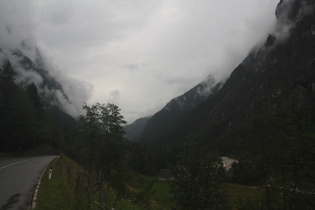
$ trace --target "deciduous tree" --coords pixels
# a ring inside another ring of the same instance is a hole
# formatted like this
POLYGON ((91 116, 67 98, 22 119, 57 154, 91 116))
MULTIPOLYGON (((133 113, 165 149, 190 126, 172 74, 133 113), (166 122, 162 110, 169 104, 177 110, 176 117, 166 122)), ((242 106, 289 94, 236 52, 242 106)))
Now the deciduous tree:
POLYGON ((197 210, 210 209, 208 210, 217 209, 227 209, 226 203, 227 205, 226 197, 222 187, 223 178, 225 173, 222 164, 221 159, 212 154, 206 153, 208 152, 195 149, 190 149, 182 154, 174 168, 174 176, 175 180, 171 183, 171 187, 178 209, 192 209, 197 210))
POLYGON ((113 161, 112 160, 119 158, 121 153, 123 150, 122 144, 124 144, 124 130, 123 126, 126 122, 123 117, 120 113, 120 109, 116 105, 112 104, 102 104, 98 103, 91 106, 85 104, 82 108, 86 110, 86 114, 79 117, 81 146, 82 151, 81 155, 85 160, 86 165, 95 169, 102 169, 106 164, 108 172, 108 168, 113 161))

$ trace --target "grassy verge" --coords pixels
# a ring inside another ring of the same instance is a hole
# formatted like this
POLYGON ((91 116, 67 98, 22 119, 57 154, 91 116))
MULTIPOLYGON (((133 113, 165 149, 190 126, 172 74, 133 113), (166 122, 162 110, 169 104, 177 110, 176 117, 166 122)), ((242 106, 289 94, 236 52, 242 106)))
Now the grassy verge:
MULTIPOLYGON (((78 164, 64 157, 61 157, 52 161, 43 175, 37 198, 37 210, 53 210, 55 209, 72 210, 100 209, 100 206, 106 209, 114 204, 115 196, 115 192, 104 182, 102 186, 102 194, 100 195, 97 188, 89 188, 87 183, 97 183, 90 179, 92 177, 81 170, 78 164), (53 172, 51 180, 48 179, 48 175, 50 166, 53 170, 53 172), (79 178, 79 172, 82 173, 79 178)), ((132 174, 134 180, 144 180, 142 181, 133 181, 134 184, 128 186, 129 193, 118 201, 115 210, 139 210, 143 209, 160 210, 164 210, 171 209, 174 205, 168 182, 163 181, 159 181, 155 178, 151 177, 146 177, 136 174, 132 174), (145 196, 141 199, 148 199, 150 206, 143 207, 143 203, 134 203, 135 199, 140 195, 145 196), (149 193, 145 194, 141 194, 145 188, 141 183, 149 183, 152 181, 154 183, 149 193)), ((229 196, 230 202, 233 210, 239 206, 241 200, 244 202, 257 200, 262 196, 262 192, 249 186, 227 183, 224 186, 229 196)))
POLYGON ((14 154, 4 153, 0 153, 0 160, 11 159, 9 158, 14 158, 17 156, 12 155, 14 154))
POLYGON ((3 160, 17 158, 24 158, 36 156, 49 155, 58 155, 60 154, 59 150, 48 145, 42 145, 38 147, 36 147, 33 149, 21 152, 11 153, 0 153, 0 160, 3 160))
POLYGON ((48 165, 47 169, 43 175, 38 193, 37 201, 37 207, 36 209, 40 210, 44 210, 65 209, 63 210, 72 209, 87 209, 86 197, 83 192, 77 191, 79 192, 74 193, 71 185, 67 184, 64 179, 62 175, 62 171, 60 166, 60 162, 63 158, 59 158, 54 160, 48 165), (52 178, 49 180, 48 178, 49 168, 53 168, 52 178))
MULTIPOLYGON (((101 195, 96 186, 98 182, 91 177, 96 175, 90 175, 83 171, 78 164, 64 157, 61 157, 52 161, 43 175, 39 189, 36 203, 37 203, 36 210, 50 210, 57 209, 70 210, 102 209, 107 209, 113 205, 115 200, 115 191, 108 187, 106 181, 101 185, 102 191, 101 195), (50 181, 48 178, 49 168, 53 169, 52 177, 50 181), (79 179, 77 174, 81 174, 79 179)), ((142 189, 129 186, 129 193, 118 201, 115 210, 135 210, 148 209, 147 207, 143 208, 141 203, 134 203, 135 199, 142 189)), ((156 201, 152 201, 150 196, 148 199, 151 204, 150 209, 155 210, 159 210, 163 209, 156 201)), ((162 194, 166 186, 166 183, 155 183, 158 192, 162 194)), ((166 198, 155 196, 156 200, 159 202, 166 198)))
POLYGON ((26 158, 32 156, 24 153, 22 153, 24 154, 20 153, 0 153, 0 160, 14 159, 21 158, 26 158))

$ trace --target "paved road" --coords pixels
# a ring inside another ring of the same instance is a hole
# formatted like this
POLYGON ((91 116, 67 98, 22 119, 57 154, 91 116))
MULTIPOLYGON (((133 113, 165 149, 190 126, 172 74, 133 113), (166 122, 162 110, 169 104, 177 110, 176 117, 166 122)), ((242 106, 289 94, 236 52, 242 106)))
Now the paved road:
POLYGON ((42 172, 49 162, 57 156, 42 156, 38 157, 19 159, 14 159, 10 160, 0 161, 0 210, 10 210, 8 209, 21 210, 28 209, 32 198, 32 194, 35 187, 42 172))

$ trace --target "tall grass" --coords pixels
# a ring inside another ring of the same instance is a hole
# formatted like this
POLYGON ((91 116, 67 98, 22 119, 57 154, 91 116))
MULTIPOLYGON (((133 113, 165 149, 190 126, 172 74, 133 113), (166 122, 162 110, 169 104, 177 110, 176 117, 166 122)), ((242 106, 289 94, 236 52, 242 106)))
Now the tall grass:
MULTIPOLYGON (((102 192, 100 195, 96 187, 89 187, 88 184, 95 186, 96 180, 92 180, 92 176, 83 171, 78 164, 71 160, 64 157, 61 157, 52 161, 43 175, 38 193, 37 202, 37 210, 54 210, 58 209, 63 210, 79 210, 110 209, 114 202, 115 196, 115 192, 107 186, 106 181, 102 185, 102 192), (53 171, 51 180, 48 179, 49 168, 52 168, 53 171)), ((119 200, 116 206, 115 210, 140 210, 144 209, 159 210, 164 210, 171 209, 174 205, 170 191, 169 183, 165 181, 159 181, 153 177, 147 177, 132 173, 133 180, 143 180, 143 182, 149 182, 154 181, 151 193, 148 197, 150 205, 145 207, 141 204, 134 202, 136 197, 142 192, 143 188, 139 182, 140 181, 133 181, 128 187, 129 193, 119 200)), ((237 209, 241 202, 246 202, 259 200, 262 195, 261 191, 249 186, 228 183, 223 186, 228 193, 232 210, 237 209)))
POLYGON ((37 205, 36 209, 41 210, 52 210, 61 209, 66 210, 71 209, 84 210, 89 209, 87 201, 87 196, 81 189, 75 192, 72 184, 67 182, 62 174, 61 164, 62 158, 58 158, 53 160, 49 165, 47 169, 43 175, 38 193, 37 202, 36 200, 37 205), (52 173, 52 178, 49 180, 48 178, 49 168, 52 168, 53 172, 52 173))

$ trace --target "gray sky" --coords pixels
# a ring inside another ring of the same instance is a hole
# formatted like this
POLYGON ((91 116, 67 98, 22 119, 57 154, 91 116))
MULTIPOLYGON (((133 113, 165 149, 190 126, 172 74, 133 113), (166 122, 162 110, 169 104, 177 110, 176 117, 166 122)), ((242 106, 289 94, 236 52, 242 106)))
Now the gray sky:
POLYGON ((53 74, 59 76, 69 93, 73 93, 73 102, 81 107, 83 101, 105 103, 112 102, 120 107, 126 120, 130 123, 137 118, 152 114, 159 110, 171 99, 182 94, 197 84, 206 79, 207 75, 212 74, 219 80, 229 75, 234 68, 243 60, 250 49, 256 44, 262 42, 274 26, 275 20, 274 12, 278 1, 274 0, 0 0, 0 45, 9 48, 19 45, 18 41, 26 40, 38 46, 53 70, 53 74), (5 35, 8 31, 12 31, 9 36, 5 35))

